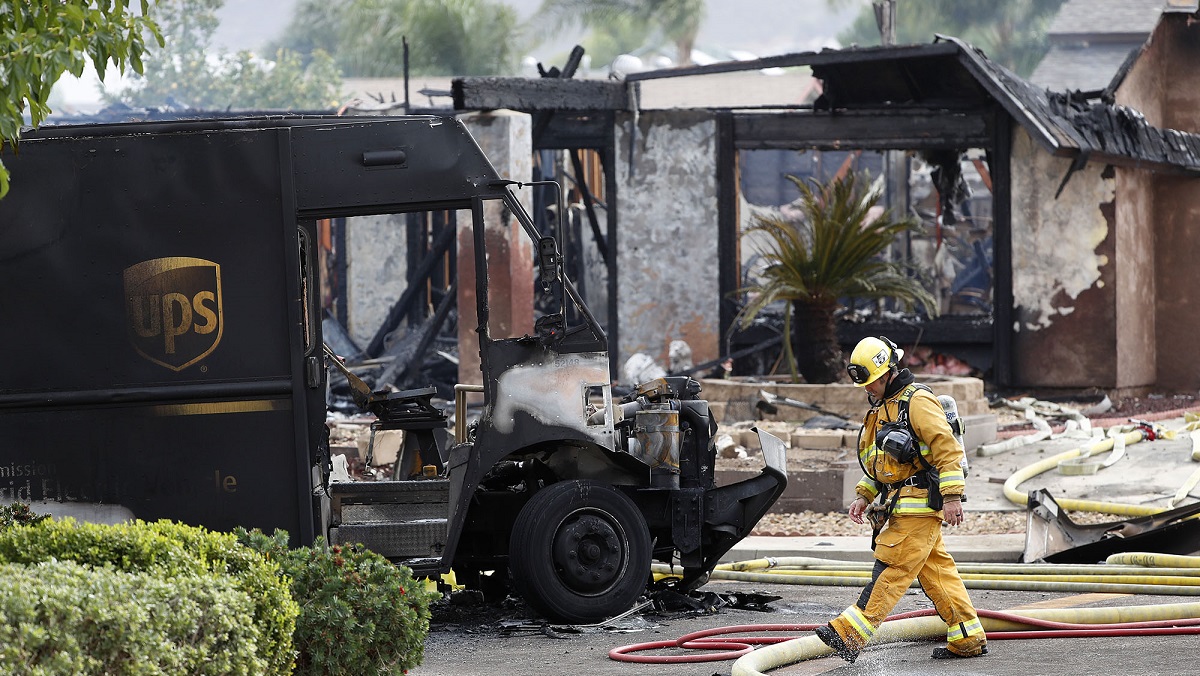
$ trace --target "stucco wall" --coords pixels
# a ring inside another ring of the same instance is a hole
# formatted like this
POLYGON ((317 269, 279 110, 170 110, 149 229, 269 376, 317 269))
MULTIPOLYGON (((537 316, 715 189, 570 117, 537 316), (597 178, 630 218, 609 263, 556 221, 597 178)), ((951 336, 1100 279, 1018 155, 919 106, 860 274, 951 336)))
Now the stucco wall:
POLYGON ((347 328, 355 342, 361 347, 367 346, 386 317, 390 308, 399 298, 405 289, 407 269, 404 215, 382 215, 346 218, 347 274, 347 328))
MULTIPOLYGON (((1157 181, 1155 234, 1157 301, 1157 383, 1162 389, 1195 392, 1200 385, 1200 371, 1194 358, 1196 337, 1200 332, 1200 186, 1200 179, 1162 177, 1157 181)), ((1163 19, 1150 42, 1163 48, 1162 64, 1151 62, 1160 78, 1170 84, 1163 87, 1163 126, 1200 134, 1200 70, 1195 67, 1200 61, 1200 23, 1189 23, 1191 16, 1175 14, 1163 19)))
POLYGON ((614 355, 618 365, 636 352, 646 352, 665 366, 671 340, 685 340, 691 347, 695 364, 704 362, 719 356, 719 297, 717 215, 716 124, 712 115, 704 112, 649 112, 639 114, 631 151, 632 117, 618 117, 615 139, 618 158, 616 163, 617 199, 620 227, 617 243, 618 271, 619 353, 614 355))
POLYGON ((1072 161, 1047 154, 1020 126, 1015 128, 1013 141, 1012 236, 1014 324, 1014 374, 1018 385, 1046 387, 1115 387, 1116 377, 1111 358, 1116 352, 1114 269, 1115 238, 1110 238, 1115 181, 1103 176, 1104 165, 1089 164, 1073 174, 1057 199, 1055 194, 1072 161))
MULTIPOLYGON (((1116 386, 1121 389, 1154 385, 1156 380, 1156 334, 1157 326, 1155 306, 1145 300, 1156 297, 1155 233, 1157 220, 1156 185, 1160 177, 1145 170, 1116 167, 1116 224, 1115 233, 1118 268, 1117 283, 1117 335, 1118 349, 1114 357, 1118 375, 1116 386)), ((1155 41, 1149 41, 1115 96, 1117 103, 1137 109, 1153 124, 1161 124, 1163 83, 1160 74, 1161 49, 1155 41)))
POLYGON ((1156 380, 1156 312, 1153 304, 1146 301, 1156 296, 1155 264, 1155 195, 1154 175, 1147 171, 1117 168, 1116 173, 1116 225, 1114 229, 1116 278, 1116 332, 1117 348, 1113 361, 1116 373, 1115 388, 1125 390, 1154 385, 1156 380))

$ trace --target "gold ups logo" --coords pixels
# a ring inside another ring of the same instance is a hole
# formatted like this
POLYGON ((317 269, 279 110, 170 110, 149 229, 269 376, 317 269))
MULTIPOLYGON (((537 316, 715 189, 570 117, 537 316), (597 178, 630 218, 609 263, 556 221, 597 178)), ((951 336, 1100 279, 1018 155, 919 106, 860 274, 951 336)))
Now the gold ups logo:
POLYGON ((210 261, 187 257, 170 257, 143 261, 124 270, 124 287, 130 339, 137 352, 148 360, 179 372, 209 355, 219 344, 223 329, 220 266, 210 261))

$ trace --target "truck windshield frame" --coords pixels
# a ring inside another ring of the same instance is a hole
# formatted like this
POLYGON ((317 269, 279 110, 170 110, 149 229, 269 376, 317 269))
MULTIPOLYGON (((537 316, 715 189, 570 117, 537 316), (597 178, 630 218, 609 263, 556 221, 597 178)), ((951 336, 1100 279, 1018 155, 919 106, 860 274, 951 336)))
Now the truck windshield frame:
MULTIPOLYGON (((569 305, 583 322, 595 343, 591 348, 600 351, 607 350, 607 333, 588 308, 577 288, 564 270, 561 242, 555 237, 557 260, 557 280, 553 292, 558 314, 567 319, 565 314, 569 305)), ((505 206, 516 218, 535 247, 545 237, 537 228, 524 206, 513 192, 511 181, 506 185, 501 198, 505 206)), ((578 332, 581 327, 568 327, 566 331, 569 334, 578 332)))

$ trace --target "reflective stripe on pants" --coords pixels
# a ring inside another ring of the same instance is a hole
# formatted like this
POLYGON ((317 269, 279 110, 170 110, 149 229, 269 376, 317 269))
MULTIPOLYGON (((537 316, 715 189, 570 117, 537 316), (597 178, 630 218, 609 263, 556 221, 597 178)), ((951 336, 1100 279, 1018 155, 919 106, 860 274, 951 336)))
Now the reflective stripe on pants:
POLYGON ((926 516, 893 516, 877 538, 875 552, 877 560, 872 579, 855 606, 849 608, 830 623, 850 648, 861 649, 907 590, 915 577, 948 627, 947 638, 950 649, 964 655, 977 654, 986 642, 986 637, 954 562, 946 550, 942 538, 939 519, 926 516))

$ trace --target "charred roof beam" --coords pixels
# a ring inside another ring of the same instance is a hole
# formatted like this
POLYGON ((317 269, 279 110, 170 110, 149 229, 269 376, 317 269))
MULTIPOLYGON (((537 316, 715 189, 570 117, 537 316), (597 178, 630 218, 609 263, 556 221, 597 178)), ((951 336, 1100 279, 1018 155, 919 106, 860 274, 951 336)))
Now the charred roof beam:
POLYGON ((850 63, 880 63, 882 53, 889 59, 898 60, 955 54, 959 51, 956 46, 944 44, 885 47, 851 48, 844 50, 827 49, 820 52, 808 52, 779 55, 744 61, 729 61, 700 66, 664 69, 630 74, 626 76, 626 82, 737 72, 774 68, 809 66, 814 68, 831 63, 843 64, 850 63))
POLYGON ((527 112, 550 111, 590 111, 623 110, 629 107, 626 85, 618 82, 606 80, 582 80, 562 78, 479 77, 463 77, 453 79, 451 89, 455 110, 484 110, 509 109, 527 112))
POLYGON ((894 109, 846 112, 833 115, 809 113, 740 113, 733 116, 735 146, 740 149, 767 149, 794 148, 894 150, 987 147, 991 145, 994 114, 989 111, 961 112, 952 113, 913 108, 904 110, 894 109))

